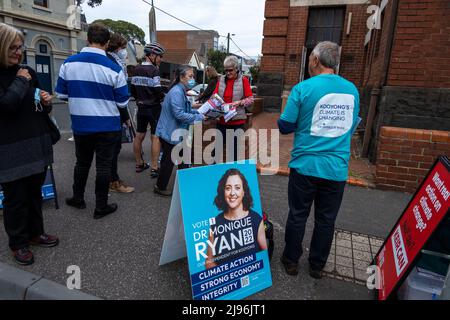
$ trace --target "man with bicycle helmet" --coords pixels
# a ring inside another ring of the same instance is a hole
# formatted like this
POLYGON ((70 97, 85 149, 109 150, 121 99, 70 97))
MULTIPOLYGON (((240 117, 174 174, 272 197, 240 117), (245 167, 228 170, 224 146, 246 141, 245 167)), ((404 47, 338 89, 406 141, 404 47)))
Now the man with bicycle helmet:
POLYGON ((131 79, 132 90, 138 107, 137 118, 137 133, 134 142, 134 151, 136 162, 136 171, 138 173, 150 168, 150 165, 143 160, 142 155, 142 144, 145 138, 148 126, 150 123, 151 137, 152 143, 151 150, 151 177, 155 179, 158 175, 158 160, 160 152, 160 143, 158 137, 155 136, 156 127, 161 113, 161 103, 164 98, 163 88, 160 81, 159 66, 161 63, 165 50, 159 43, 152 43, 144 47, 145 60, 142 64, 136 67, 133 77, 131 79))

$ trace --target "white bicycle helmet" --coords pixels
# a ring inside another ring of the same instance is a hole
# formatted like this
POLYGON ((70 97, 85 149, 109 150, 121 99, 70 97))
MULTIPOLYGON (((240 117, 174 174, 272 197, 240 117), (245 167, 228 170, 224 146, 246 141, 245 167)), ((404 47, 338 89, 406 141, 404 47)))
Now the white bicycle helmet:
POLYGON ((165 48, 161 45, 160 44, 155 42, 156 43, 152 43, 145 46, 144 51, 145 55, 147 56, 153 53, 154 54, 162 56, 165 52, 165 48))

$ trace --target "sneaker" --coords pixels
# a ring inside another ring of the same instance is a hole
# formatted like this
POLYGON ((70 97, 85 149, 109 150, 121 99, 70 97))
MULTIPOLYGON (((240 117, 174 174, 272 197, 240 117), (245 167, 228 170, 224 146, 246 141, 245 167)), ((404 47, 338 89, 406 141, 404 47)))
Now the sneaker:
POLYGON ((280 259, 284 267, 287 274, 290 275, 294 276, 298 274, 298 265, 297 263, 293 263, 287 260, 283 254, 280 259))
POLYGON ((159 169, 153 169, 152 167, 150 174, 151 178, 153 179, 158 177, 159 175, 159 169))
POLYGON ((108 205, 104 208, 102 209, 95 209, 94 212, 94 219, 100 219, 116 211, 118 208, 117 204, 113 203, 108 205))
POLYGON ((59 240, 58 237, 50 235, 44 233, 44 234, 41 235, 32 239, 31 238, 30 245, 32 245, 42 247, 46 247, 48 248, 57 246, 59 244, 59 240))
POLYGON ((134 192, 135 188, 127 185, 123 181, 119 180, 120 181, 115 181, 110 184, 110 190, 111 192, 126 193, 130 193, 134 192))
POLYGON ((66 198, 66 204, 72 207, 79 209, 84 209, 86 208, 86 204, 84 200, 82 199, 70 198, 66 198))
POLYGON ((17 250, 13 251, 13 255, 16 262, 21 265, 30 265, 34 263, 34 258, 33 253, 28 249, 30 248, 24 248, 17 250))
POLYGON ((309 275, 314 278, 317 279, 321 279, 322 277, 322 275, 321 270, 315 269, 310 265, 309 268, 309 275))
POLYGON ((136 165, 135 168, 136 166, 136 173, 140 173, 150 168, 150 165, 149 164, 144 162, 140 165, 136 165))
POLYGON ((162 196, 168 197, 172 196, 172 192, 168 190, 163 190, 159 189, 159 187, 155 185, 154 188, 154 193, 162 196))

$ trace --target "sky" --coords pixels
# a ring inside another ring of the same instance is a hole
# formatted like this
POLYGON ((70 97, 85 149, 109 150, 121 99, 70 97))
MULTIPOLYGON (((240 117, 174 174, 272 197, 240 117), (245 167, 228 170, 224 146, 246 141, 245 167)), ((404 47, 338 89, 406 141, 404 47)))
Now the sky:
MULTIPOLYGON (((243 56, 256 57, 261 54, 262 44, 265 0, 191 0, 187 1, 173 0, 154 0, 155 7, 159 8, 193 25, 205 30, 216 30, 221 36, 218 43, 226 45, 227 41, 226 37, 228 33, 236 35, 232 37, 243 53, 230 41, 230 52, 243 56)), ((147 43, 149 39, 148 14, 151 6, 140 0, 103 0, 103 4, 93 9, 85 4, 81 5, 89 23, 97 19, 103 19, 124 20, 135 24, 145 31, 147 43)), ((195 30, 194 28, 176 20, 156 9, 156 20, 157 30, 195 30)), ((151 0, 147 0, 151 4, 151 0)))

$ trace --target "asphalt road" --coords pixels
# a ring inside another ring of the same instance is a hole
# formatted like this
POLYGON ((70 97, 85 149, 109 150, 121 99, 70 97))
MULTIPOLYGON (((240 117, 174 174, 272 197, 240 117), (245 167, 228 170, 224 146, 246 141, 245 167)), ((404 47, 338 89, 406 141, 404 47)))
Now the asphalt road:
MULTIPOLYGON (((70 122, 66 105, 55 105, 54 114, 63 133, 63 138, 54 148, 55 157, 54 170, 60 205, 60 210, 55 210, 53 202, 44 203, 46 232, 60 236, 60 245, 54 249, 34 248, 36 262, 31 266, 20 268, 65 285, 69 276, 66 272, 68 266, 77 265, 81 270, 82 291, 106 299, 191 299, 189 274, 186 258, 164 266, 158 266, 171 199, 155 196, 152 191, 155 181, 150 178, 148 170, 139 174, 134 172, 134 158, 131 144, 124 145, 119 160, 119 171, 121 178, 136 188, 133 194, 111 194, 110 201, 118 203, 120 210, 101 220, 93 220, 95 168, 91 170, 86 193, 87 210, 77 210, 65 205, 64 198, 71 196, 75 158, 73 142, 68 141, 70 135, 70 122)), ((260 187, 262 204, 275 226, 275 251, 271 266, 273 281, 272 287, 249 298, 252 299, 299 299, 372 299, 370 292, 363 286, 333 279, 314 280, 307 273, 307 257, 302 257, 300 274, 296 277, 286 275, 279 260, 284 240, 284 227, 288 211, 287 196, 288 177, 274 176, 260 176, 260 187)), ((382 237, 387 235, 411 197, 407 194, 374 190, 348 186, 338 218, 336 228, 382 237)), ((15 266, 7 245, 7 237, 3 227, 0 231, 0 261, 15 266)), ((312 233, 313 218, 309 220, 305 241, 307 246, 312 233)), ((150 142, 146 139, 145 150, 149 150, 150 142)))

